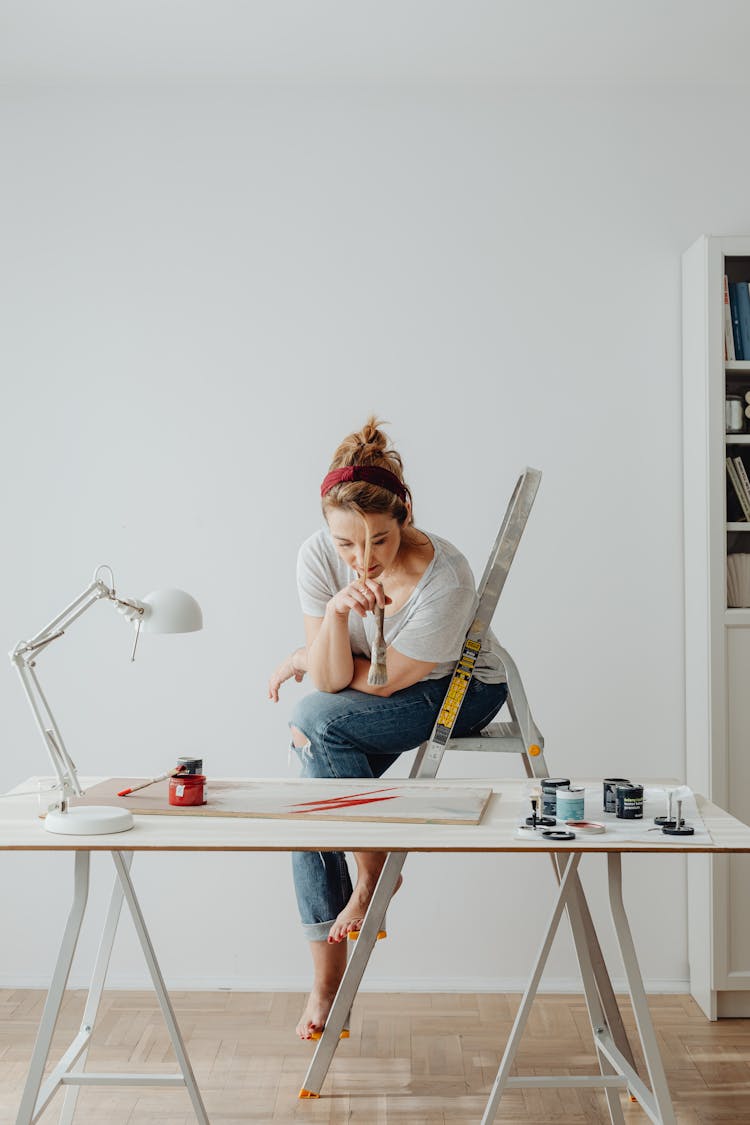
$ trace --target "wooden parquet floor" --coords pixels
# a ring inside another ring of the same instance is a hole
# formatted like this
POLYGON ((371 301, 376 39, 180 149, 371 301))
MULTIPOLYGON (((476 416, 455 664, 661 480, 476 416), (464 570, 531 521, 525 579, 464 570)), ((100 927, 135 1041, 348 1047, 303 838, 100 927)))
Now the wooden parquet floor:
MULTIPOLYGON (((479 1122, 520 997, 480 994, 361 994, 354 1008, 351 1038, 340 1045, 319 1100, 301 1102, 297 1096, 313 1048, 297 1040, 293 1030, 305 998, 295 993, 174 992, 170 994, 212 1124, 304 1122, 308 1125, 459 1125, 479 1122)), ((650 1002, 679 1125, 710 1125, 721 1122, 750 1125, 750 1020, 723 1020, 711 1025, 688 996, 657 996, 650 1002)), ((146 992, 107 992, 104 998, 86 1069, 94 1071, 172 1071, 177 1067, 154 994, 146 992)), ((536 1000, 517 1059, 517 1073, 595 1073, 595 1062, 583 997, 542 995, 536 1000)), ((75 1118, 76 1125, 195 1125, 189 1099, 184 1089, 82 1088, 75 1118)), ((39 990, 0 990, 0 1124, 13 1123, 45 995, 39 990)), ((608 1121, 603 1095, 593 1090, 514 1090, 505 1095, 496 1121, 509 1123, 584 1125, 608 1121)), ((68 993, 56 1033, 54 1059, 68 1046, 80 1024, 84 993, 68 993)), ((58 1121, 63 1096, 59 1092, 40 1120, 45 1125, 58 1121)), ((627 1124, 648 1121, 643 1110, 622 1099, 627 1124)), ((625 1005, 627 1031, 635 1043, 632 1014, 625 1005)))

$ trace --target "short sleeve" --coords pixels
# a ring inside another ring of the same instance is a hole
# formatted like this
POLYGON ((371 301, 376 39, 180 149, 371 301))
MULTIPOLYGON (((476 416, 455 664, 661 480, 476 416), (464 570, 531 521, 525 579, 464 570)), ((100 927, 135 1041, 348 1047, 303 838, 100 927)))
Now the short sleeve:
POLYGON ((408 621, 393 639, 393 648, 406 657, 430 663, 443 663, 457 660, 476 605, 476 594, 473 587, 452 586, 443 588, 421 601, 408 621))
POLYGON ((314 617, 324 617, 327 603, 336 592, 332 575, 324 557, 311 540, 307 540, 299 549, 297 561, 297 584, 299 598, 303 614, 314 617))

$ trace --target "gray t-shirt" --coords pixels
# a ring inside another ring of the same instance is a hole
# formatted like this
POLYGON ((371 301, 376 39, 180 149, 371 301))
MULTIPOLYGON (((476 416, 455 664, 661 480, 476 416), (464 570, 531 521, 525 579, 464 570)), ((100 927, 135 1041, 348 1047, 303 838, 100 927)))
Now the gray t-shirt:
MULTIPOLYGON (((384 617, 384 636, 386 643, 406 657, 425 662, 435 662, 435 667, 424 679, 436 679, 452 673, 478 602, 472 570, 464 557, 450 542, 430 534, 434 555, 407 602, 393 615, 384 617)), ((357 576, 339 557, 327 526, 312 535, 300 546, 297 563, 298 590, 303 614, 312 617, 324 617, 327 603, 336 593, 355 580, 357 576)), ((489 630, 475 666, 475 678, 486 683, 504 682, 506 677, 498 652, 498 641, 489 630)), ((364 620, 352 611, 349 616, 349 632, 353 654, 369 657, 375 632, 375 617, 369 613, 364 620)))

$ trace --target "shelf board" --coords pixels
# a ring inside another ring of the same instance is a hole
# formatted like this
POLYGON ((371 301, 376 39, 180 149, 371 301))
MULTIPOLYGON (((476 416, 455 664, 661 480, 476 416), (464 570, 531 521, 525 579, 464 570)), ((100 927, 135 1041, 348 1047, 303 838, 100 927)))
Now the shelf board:
POLYGON ((728 522, 726 525, 726 531, 750 531, 750 522, 745 521, 741 522, 728 522))
POLYGON ((725 442, 727 445, 744 444, 750 444, 750 433, 730 434, 729 433, 725 435, 725 442))
POLYGON ((733 361, 724 361, 724 368, 726 373, 750 374, 750 360, 733 360, 733 361))
POLYGON ((750 608, 727 608, 724 612, 724 622, 726 626, 733 627, 750 626, 750 608))

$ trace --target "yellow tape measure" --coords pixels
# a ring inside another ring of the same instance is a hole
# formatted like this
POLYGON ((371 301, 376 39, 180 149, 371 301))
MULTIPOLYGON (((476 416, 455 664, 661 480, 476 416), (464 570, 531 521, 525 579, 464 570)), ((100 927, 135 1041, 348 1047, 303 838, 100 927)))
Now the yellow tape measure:
POLYGON ((471 679, 476 661, 481 650, 481 642, 467 639, 450 683, 437 723, 434 740, 444 744, 450 736, 471 679))

